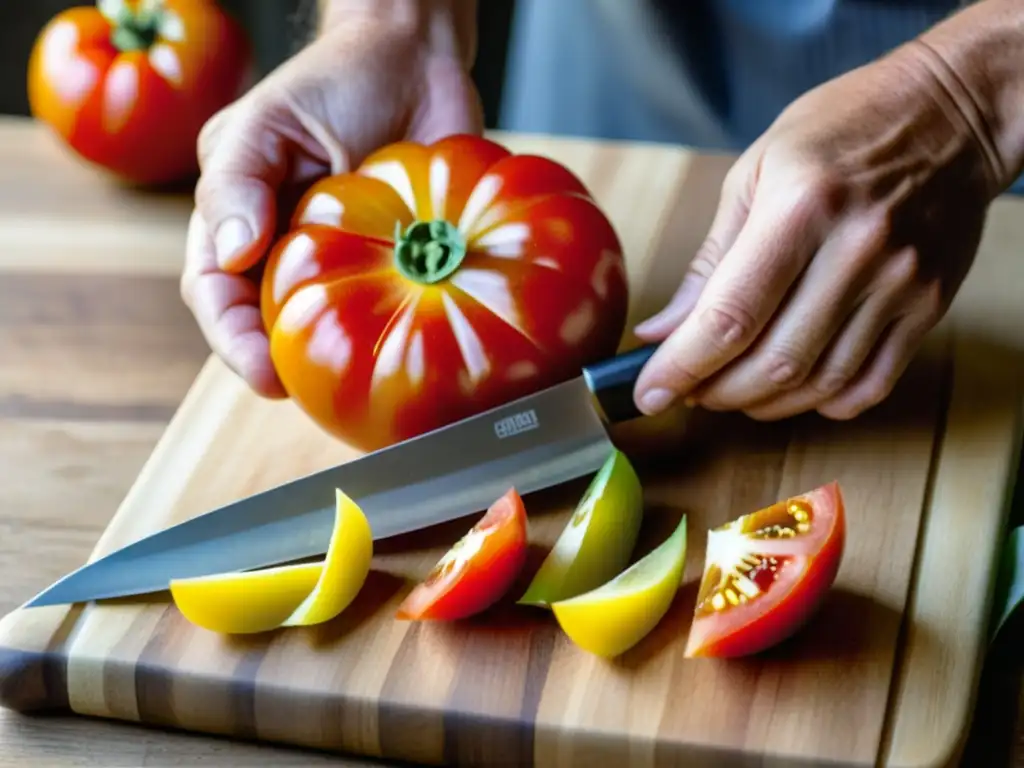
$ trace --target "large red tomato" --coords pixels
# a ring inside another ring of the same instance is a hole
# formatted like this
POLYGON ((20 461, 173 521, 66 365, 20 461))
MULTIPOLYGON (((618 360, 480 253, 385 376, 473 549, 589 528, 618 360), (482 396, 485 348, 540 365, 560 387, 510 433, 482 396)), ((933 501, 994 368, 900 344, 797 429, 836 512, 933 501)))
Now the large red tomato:
POLYGON ((94 6, 73 7, 56 15, 39 34, 31 54, 28 69, 28 95, 31 112, 82 157, 133 183, 156 184, 180 180, 197 171, 196 142, 202 126, 212 115, 235 98, 242 87, 250 59, 249 45, 241 27, 220 9, 216 0, 101 0, 94 6))
POLYGON ((460 134, 428 146, 402 141, 373 153, 356 171, 318 180, 301 199, 289 230, 272 248, 262 282, 262 310, 275 367, 288 394, 325 430, 367 451, 420 434, 579 374, 581 366, 616 352, 624 328, 628 295, 621 246, 613 227, 579 180, 558 162, 538 156, 514 155, 496 142, 460 134))
POLYGON ((821 603, 837 575, 845 546, 845 512, 840 487, 834 482, 740 518, 709 532, 705 566, 685 655, 729 657, 758 653, 790 636, 804 624, 821 603))

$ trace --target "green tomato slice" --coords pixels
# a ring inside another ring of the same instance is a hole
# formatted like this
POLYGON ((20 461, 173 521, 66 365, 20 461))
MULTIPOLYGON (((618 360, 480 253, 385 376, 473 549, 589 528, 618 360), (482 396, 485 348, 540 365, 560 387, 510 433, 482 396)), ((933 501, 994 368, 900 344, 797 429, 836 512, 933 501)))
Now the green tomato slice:
POLYGON ((637 540, 643 515, 643 496, 640 481, 628 458, 620 451, 614 450, 595 476, 567 524, 518 603, 548 608, 552 603, 574 597, 597 587, 611 579, 628 565, 637 540))

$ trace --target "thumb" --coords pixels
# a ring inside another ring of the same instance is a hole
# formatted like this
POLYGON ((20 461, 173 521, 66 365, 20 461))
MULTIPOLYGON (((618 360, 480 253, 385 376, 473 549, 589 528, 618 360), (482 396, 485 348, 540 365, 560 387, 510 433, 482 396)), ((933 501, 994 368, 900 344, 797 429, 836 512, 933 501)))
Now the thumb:
POLYGON ((287 174, 287 162, 283 138, 262 119, 248 109, 235 109, 230 117, 216 126, 216 131, 201 135, 199 150, 201 173, 195 192, 196 210, 203 220, 212 242, 218 267, 224 271, 241 272, 256 264, 269 246, 275 227, 277 189, 287 174))
POLYGON ((670 300, 662 310, 637 325, 634 329, 636 335, 646 341, 662 341, 680 325, 692 311, 712 274, 735 242, 749 215, 749 185, 746 178, 738 176, 740 169, 738 164, 733 166, 723 183, 721 196, 714 219, 704 240, 691 261, 680 285, 670 300))

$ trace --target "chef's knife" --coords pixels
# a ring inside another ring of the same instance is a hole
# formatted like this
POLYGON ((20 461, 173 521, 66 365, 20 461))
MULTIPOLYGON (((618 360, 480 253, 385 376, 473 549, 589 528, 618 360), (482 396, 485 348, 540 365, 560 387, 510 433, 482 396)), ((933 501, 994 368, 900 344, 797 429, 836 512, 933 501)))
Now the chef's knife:
POLYGON ((333 528, 335 489, 340 488, 362 507, 376 539, 386 538, 482 511, 512 486, 525 495, 599 470, 612 448, 605 426, 639 416, 631 394, 639 371, 655 349, 648 345, 584 368, 580 376, 474 416, 240 500, 155 533, 92 562, 64 577, 23 606, 33 607, 139 595, 167 590, 170 580, 271 566, 325 554, 333 528))

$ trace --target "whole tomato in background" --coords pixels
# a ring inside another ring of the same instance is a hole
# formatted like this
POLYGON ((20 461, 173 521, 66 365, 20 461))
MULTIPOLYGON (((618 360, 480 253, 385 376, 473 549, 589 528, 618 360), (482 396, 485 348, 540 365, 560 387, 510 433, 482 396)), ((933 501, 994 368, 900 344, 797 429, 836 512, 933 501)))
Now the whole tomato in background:
POLYGON ((242 28, 212 0, 101 0, 94 6, 78 6, 61 12, 48 22, 34 44, 28 67, 28 97, 32 116, 49 125, 67 145, 84 158, 129 182, 146 185, 179 181, 197 172, 196 143, 201 127, 213 114, 236 98, 242 90, 251 60, 249 43, 242 28))
POLYGON ((616 353, 626 321, 628 292, 621 246, 615 230, 581 182, 564 166, 544 157, 514 154, 491 140, 460 134, 428 146, 402 141, 377 150, 357 170, 318 180, 301 198, 287 232, 272 247, 262 279, 261 305, 273 362, 286 391, 322 428, 358 448, 369 451, 423 433, 579 374, 583 365, 616 353))

